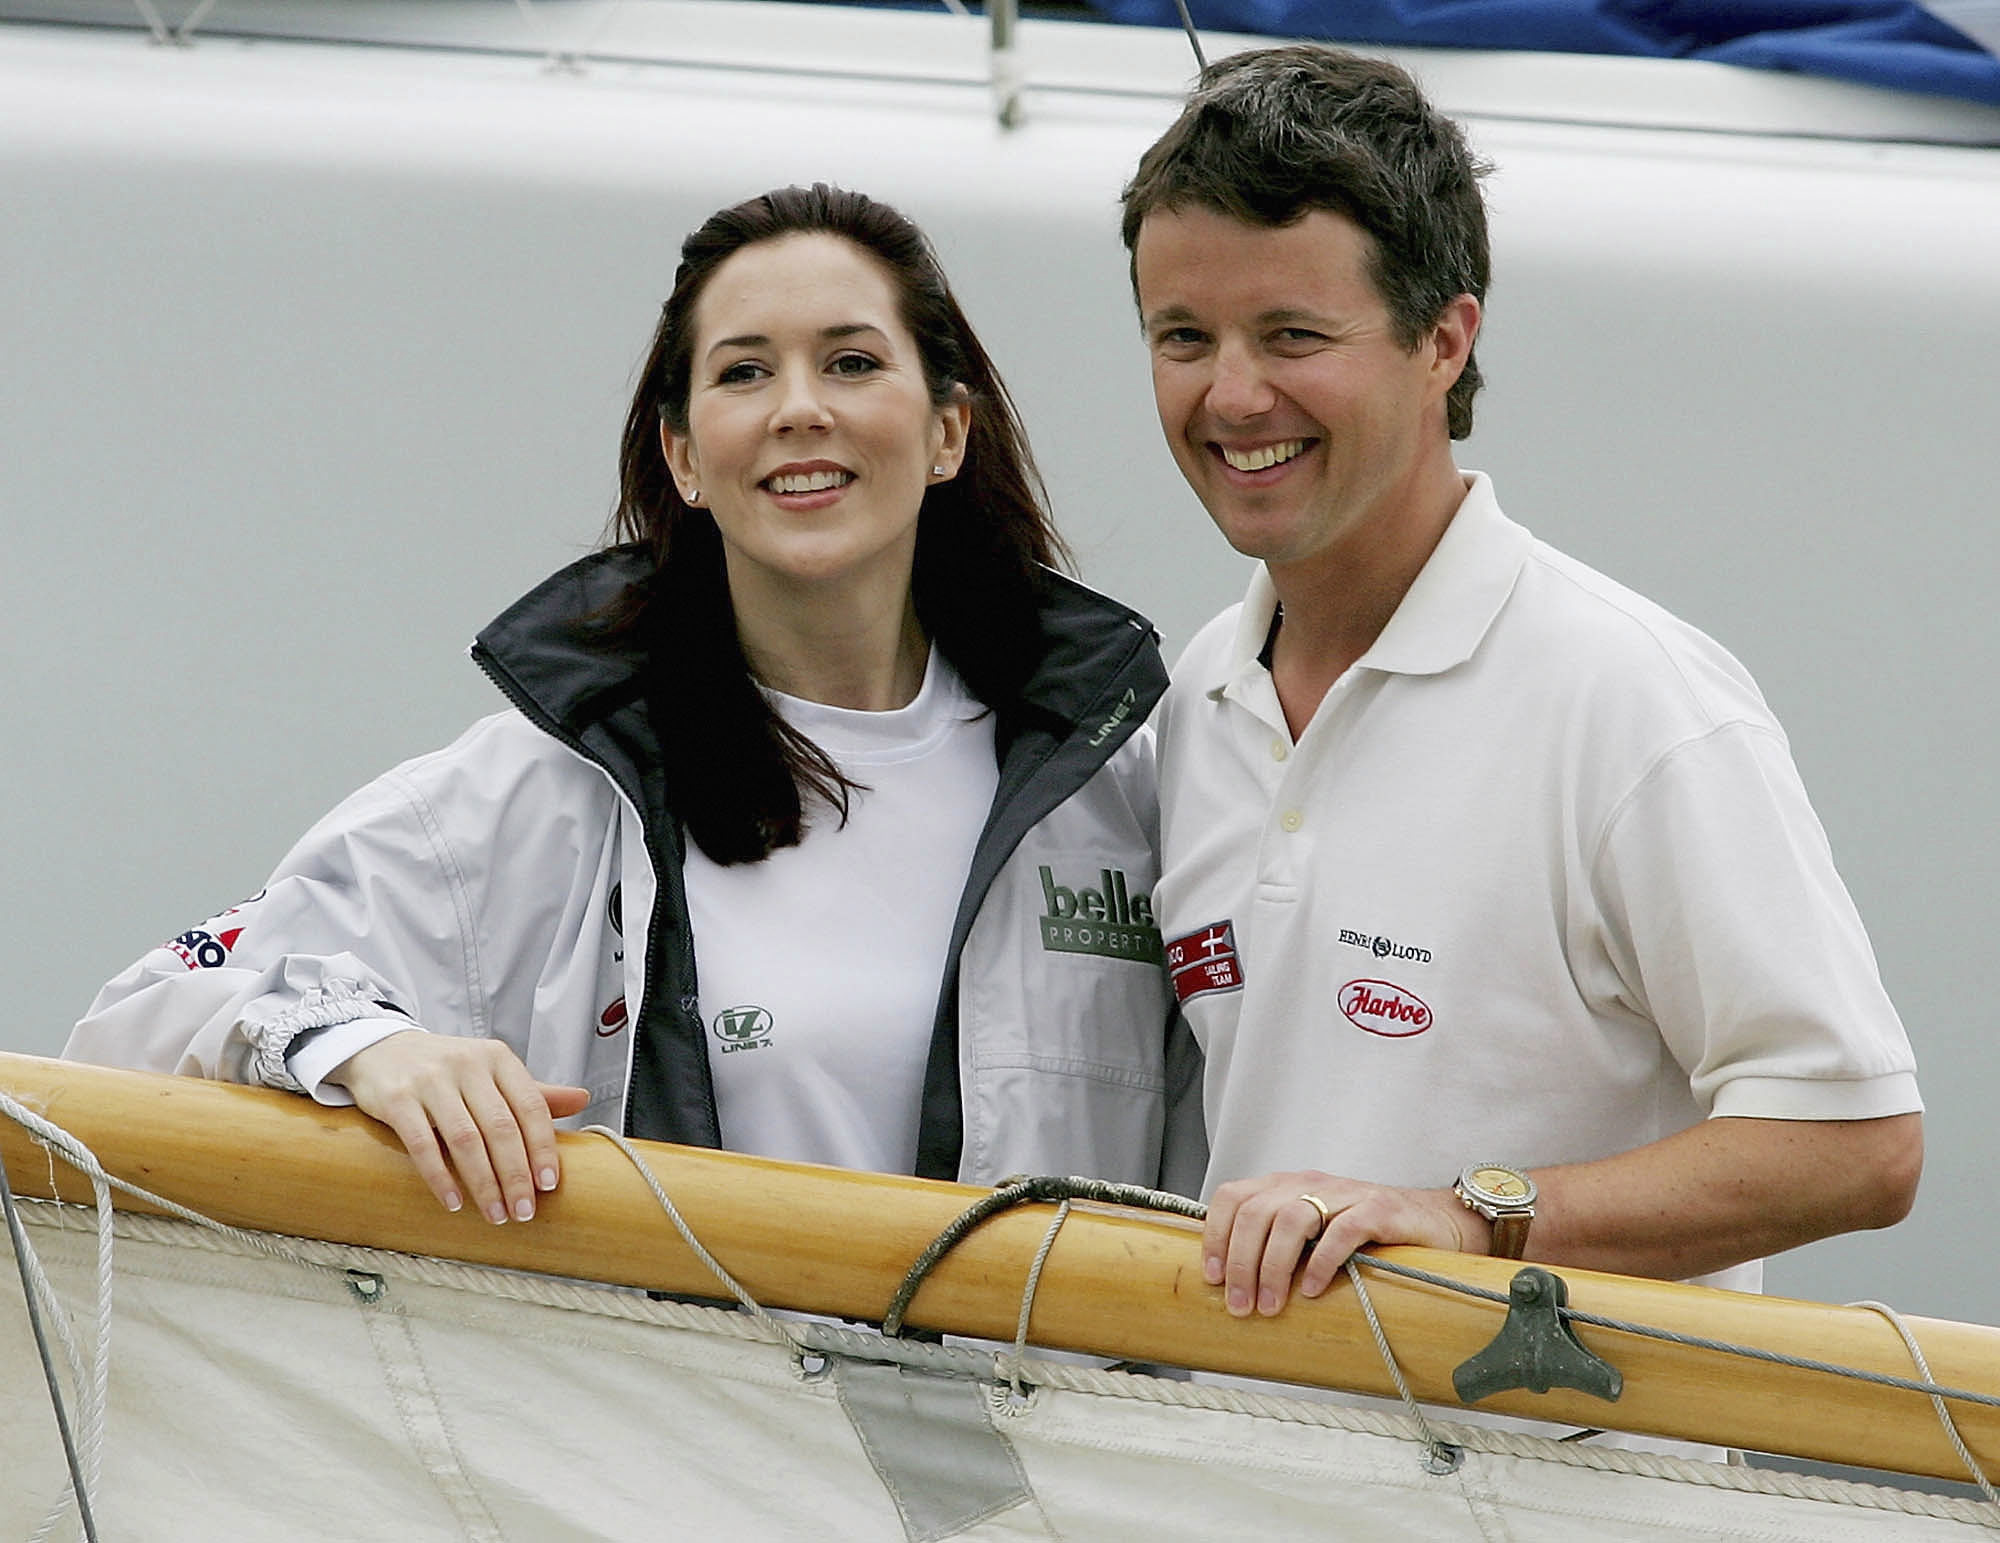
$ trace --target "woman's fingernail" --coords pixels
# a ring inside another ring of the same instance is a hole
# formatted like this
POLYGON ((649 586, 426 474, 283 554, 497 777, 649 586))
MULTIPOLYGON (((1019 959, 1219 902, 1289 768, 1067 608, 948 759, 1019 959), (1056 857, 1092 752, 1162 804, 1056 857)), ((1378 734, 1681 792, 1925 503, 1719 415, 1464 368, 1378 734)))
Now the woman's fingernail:
POLYGON ((486 1215, 490 1222, 496 1225, 502 1225, 507 1221, 508 1217, 503 1203, 496 1201, 486 1209, 486 1215))
POLYGON ((535 1209, 534 1202, 531 1197, 524 1196, 515 1202, 514 1213, 516 1219, 525 1222, 533 1218, 535 1209))
POLYGON ((552 1167, 546 1167, 539 1172, 538 1179, 539 1188, 545 1192, 555 1190, 558 1180, 557 1171, 552 1167))
POLYGON ((453 1191, 447 1193, 444 1197, 444 1205, 449 1212, 456 1213, 462 1208, 462 1198, 457 1192, 453 1191))

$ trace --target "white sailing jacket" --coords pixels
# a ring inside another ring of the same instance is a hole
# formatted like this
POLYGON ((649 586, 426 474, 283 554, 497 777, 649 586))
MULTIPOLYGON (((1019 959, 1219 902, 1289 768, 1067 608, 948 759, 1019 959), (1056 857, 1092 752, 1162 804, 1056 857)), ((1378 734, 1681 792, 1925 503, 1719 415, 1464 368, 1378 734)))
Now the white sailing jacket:
MULTIPOLYGON (((644 1137, 713 1146, 721 1144, 681 873, 682 829, 664 805, 652 724, 644 706, 642 649, 577 627, 644 573, 644 556, 624 547, 592 555, 544 582, 482 633, 473 655, 515 707, 478 722, 452 746, 397 767, 343 802, 303 837, 257 894, 150 951, 102 990, 65 1049, 71 1058, 301 1090, 285 1059, 308 1032, 363 1021, 505 1040, 539 1081, 587 1088, 592 1104, 565 1124, 605 1123, 644 1137)), ((1147 716, 1166 683, 1153 633, 1142 617, 1053 573, 1043 602, 1044 659, 1017 702, 997 712, 1000 782, 962 895, 936 1014, 920 1124, 918 1174, 988 1183, 1022 1172, 1085 1174, 1197 1192, 1203 1169, 1199 1056, 1166 991, 1151 897, 1157 873, 1157 808, 1147 716)))

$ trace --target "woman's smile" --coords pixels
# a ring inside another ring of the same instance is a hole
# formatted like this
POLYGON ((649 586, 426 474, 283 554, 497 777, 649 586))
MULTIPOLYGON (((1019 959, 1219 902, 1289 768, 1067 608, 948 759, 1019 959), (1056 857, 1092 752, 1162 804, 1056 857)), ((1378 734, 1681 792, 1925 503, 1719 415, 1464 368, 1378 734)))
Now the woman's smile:
POLYGON ((668 460, 685 492, 695 490, 716 523, 739 613, 753 594, 773 603, 822 605, 835 591, 877 611, 900 612, 910 582, 919 516, 928 486, 955 474, 963 452, 968 410, 959 400, 935 403, 919 349, 902 317, 893 282, 877 258, 839 237, 815 232, 747 246, 720 266, 697 305, 686 434, 665 431, 668 460))
POLYGON ((855 481, 854 473, 827 460, 805 463, 787 463, 763 478, 759 483, 788 509, 808 509, 824 507, 836 501, 840 493, 855 481))

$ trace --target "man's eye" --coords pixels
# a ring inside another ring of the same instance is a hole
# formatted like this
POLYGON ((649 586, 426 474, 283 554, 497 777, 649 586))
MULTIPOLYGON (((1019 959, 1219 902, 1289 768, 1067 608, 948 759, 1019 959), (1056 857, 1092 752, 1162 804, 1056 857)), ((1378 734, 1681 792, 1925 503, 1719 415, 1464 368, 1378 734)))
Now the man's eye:
POLYGON ((1164 330, 1156 338, 1156 346, 1170 350, 1183 351, 1199 348, 1206 342, 1205 335, 1198 329, 1190 327, 1177 327, 1164 330))

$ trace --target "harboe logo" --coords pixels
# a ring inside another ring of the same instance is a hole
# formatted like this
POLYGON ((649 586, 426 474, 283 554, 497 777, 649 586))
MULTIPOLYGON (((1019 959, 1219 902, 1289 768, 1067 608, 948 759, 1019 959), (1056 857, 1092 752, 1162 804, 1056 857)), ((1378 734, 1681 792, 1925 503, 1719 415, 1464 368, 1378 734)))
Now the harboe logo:
POLYGON ((1371 1033, 1387 1037, 1407 1037, 1423 1033, 1433 1025, 1433 1016, 1427 1004, 1410 992, 1390 982, 1378 980, 1354 980, 1341 986, 1338 1001, 1343 1014, 1357 1026, 1371 1033))
POLYGON ((1048 951, 1089 954, 1157 965, 1163 960, 1163 945, 1148 893, 1133 893, 1122 870, 1099 869, 1096 887, 1057 885, 1051 866, 1038 868, 1046 909, 1040 920, 1043 947, 1048 951))

